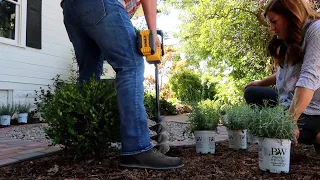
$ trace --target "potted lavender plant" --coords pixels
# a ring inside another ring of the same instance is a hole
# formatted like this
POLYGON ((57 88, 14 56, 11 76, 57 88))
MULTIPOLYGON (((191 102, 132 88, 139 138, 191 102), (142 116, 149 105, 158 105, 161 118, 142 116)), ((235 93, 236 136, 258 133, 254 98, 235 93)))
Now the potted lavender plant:
POLYGON ((0 108, 0 125, 3 126, 10 126, 11 122, 11 118, 15 110, 14 111, 14 107, 9 104, 5 105, 3 104, 0 108))
POLYGON ((28 115, 30 108, 30 104, 24 103, 26 104, 21 104, 19 103, 16 108, 16 111, 18 115, 18 123, 21 123, 26 124, 28 119, 28 115))
POLYGON ((249 122, 248 128, 253 136, 259 137, 259 168, 264 171, 268 170, 273 173, 282 173, 280 172, 289 173, 290 158, 291 142, 294 137, 294 130, 296 126, 296 122, 293 119, 293 115, 289 114, 285 107, 279 105, 273 108, 269 107, 264 107, 260 109, 255 109, 255 118, 249 122))

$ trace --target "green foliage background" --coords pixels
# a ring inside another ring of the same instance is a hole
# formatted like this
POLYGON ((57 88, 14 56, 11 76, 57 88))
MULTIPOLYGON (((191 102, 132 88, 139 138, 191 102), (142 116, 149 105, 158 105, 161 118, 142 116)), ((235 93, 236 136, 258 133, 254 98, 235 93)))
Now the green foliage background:
POLYGON ((175 35, 180 38, 181 46, 181 52, 185 53, 185 58, 189 66, 196 67, 202 74, 206 73, 215 78, 215 82, 224 82, 217 84, 217 94, 214 96, 226 103, 233 104, 238 102, 239 98, 242 98, 244 87, 248 82, 264 78, 272 73, 272 63, 270 58, 268 58, 266 48, 271 36, 262 15, 262 10, 263 6, 258 1, 248 0, 226 0, 169 0, 168 4, 182 11, 182 23, 180 32, 175 35), (201 68, 201 63, 205 65, 201 68))

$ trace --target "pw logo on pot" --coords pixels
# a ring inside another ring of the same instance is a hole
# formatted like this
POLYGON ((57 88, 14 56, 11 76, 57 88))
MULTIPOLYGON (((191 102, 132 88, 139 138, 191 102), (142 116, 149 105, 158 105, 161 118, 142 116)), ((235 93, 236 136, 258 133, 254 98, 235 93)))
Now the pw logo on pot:
POLYGON ((272 155, 280 156, 284 156, 286 154, 287 150, 288 149, 282 148, 275 148, 267 149, 269 148, 264 148, 264 152, 266 152, 263 154, 271 156, 272 155))

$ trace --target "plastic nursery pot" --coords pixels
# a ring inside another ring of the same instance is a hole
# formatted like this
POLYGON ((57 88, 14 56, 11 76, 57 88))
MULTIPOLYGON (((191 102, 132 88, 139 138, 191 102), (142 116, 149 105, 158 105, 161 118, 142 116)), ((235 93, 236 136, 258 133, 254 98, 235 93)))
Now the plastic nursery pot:
POLYGON ((258 144, 259 140, 258 137, 253 136, 249 131, 247 134, 247 142, 251 144, 258 144))
POLYGON ((228 130, 229 144, 229 148, 236 150, 243 149, 243 150, 247 149, 247 130, 228 130))
POLYGON ((0 118, 0 125, 5 126, 10 126, 11 120, 11 116, 9 115, 1 115, 0 118))
POLYGON ((28 117, 28 113, 19 113, 18 116, 18 123, 27 123, 28 117))
POLYGON ((196 131, 194 132, 196 143, 196 152, 198 153, 207 154, 209 153, 214 154, 215 152, 215 131, 210 131, 205 130, 201 131, 196 131))
POLYGON ((291 141, 286 139, 278 139, 263 138, 259 139, 259 168, 264 171, 269 171, 272 173, 282 173, 280 172, 289 173, 290 159, 291 141))

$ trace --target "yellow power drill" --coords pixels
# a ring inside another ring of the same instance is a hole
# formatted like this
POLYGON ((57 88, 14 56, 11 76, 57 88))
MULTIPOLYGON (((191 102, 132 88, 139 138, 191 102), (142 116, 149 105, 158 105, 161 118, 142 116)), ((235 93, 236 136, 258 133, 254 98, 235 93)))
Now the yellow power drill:
POLYGON ((151 64, 157 64, 161 63, 161 59, 164 54, 163 43, 163 34, 162 30, 157 30, 157 34, 161 36, 161 43, 160 47, 155 47, 154 38, 154 32, 150 30, 139 30, 141 31, 137 31, 138 45, 139 51, 142 55, 146 57, 146 61, 151 64))
POLYGON ((156 135, 151 137, 151 139, 156 140, 158 144, 156 147, 158 149, 164 154, 169 151, 170 148, 167 142, 170 138, 163 132, 165 132, 167 128, 166 124, 162 122, 162 119, 160 113, 159 89, 158 67, 158 64, 162 63, 161 62, 162 56, 164 55, 163 42, 163 33, 161 30, 157 30, 157 34, 161 36, 161 45, 157 47, 155 47, 155 42, 153 31, 149 30, 137 30, 136 33, 137 34, 138 50, 140 54, 146 57, 146 61, 150 64, 154 64, 155 66, 155 72, 156 106, 156 110, 154 119, 153 119, 156 123, 156 125, 150 127, 150 130, 154 131, 158 134, 156 135))
POLYGON ((162 63, 161 62, 161 59, 164 54, 163 45, 163 33, 161 30, 157 30, 157 35, 158 33, 161 37, 161 44, 159 47, 155 47, 154 31, 150 30, 136 30, 138 47, 138 50, 140 54, 146 57, 146 61, 150 64, 154 64, 155 65, 155 69, 156 99, 156 107, 155 122, 158 122, 157 123, 161 121, 160 112, 159 91, 158 69, 158 64, 162 63))

